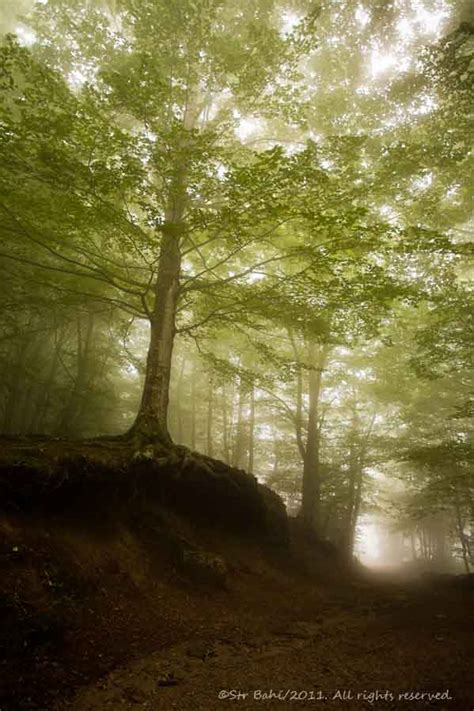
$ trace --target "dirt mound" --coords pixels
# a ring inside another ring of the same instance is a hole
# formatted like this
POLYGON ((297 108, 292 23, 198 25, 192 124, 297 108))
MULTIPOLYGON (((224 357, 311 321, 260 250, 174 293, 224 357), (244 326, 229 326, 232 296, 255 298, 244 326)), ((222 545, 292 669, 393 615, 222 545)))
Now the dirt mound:
POLYGON ((266 536, 276 543, 286 543, 288 539, 287 517, 283 503, 276 493, 258 483, 255 477, 241 470, 229 467, 222 462, 194 453, 182 446, 168 448, 158 445, 137 449, 127 440, 98 440, 76 443, 58 440, 11 440, 3 438, 0 462, 0 499, 2 508, 7 511, 18 510, 31 513, 83 512, 117 516, 133 509, 141 511, 158 504, 187 515, 204 524, 215 524, 230 530, 266 536))
POLYGON ((180 447, 134 450, 127 441, 111 440, 78 443, 38 439, 3 439, 0 460, 0 501, 3 514, 0 525, 0 559, 2 570, 2 587, 0 598, 1 709, 49 708, 57 694, 63 695, 131 658, 192 636, 199 637, 216 614, 226 621, 228 598, 255 576, 264 586, 274 587, 278 568, 288 556, 289 529, 285 510, 280 498, 250 475, 180 447))

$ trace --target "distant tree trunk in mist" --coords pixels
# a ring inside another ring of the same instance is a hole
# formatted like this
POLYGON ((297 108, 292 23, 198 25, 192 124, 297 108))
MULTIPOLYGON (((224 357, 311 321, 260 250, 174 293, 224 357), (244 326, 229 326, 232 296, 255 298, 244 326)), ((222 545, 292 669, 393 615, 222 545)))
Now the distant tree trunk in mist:
POLYGON ((419 534, 421 553, 422 551, 422 556, 425 560, 429 558, 426 539, 425 530, 423 527, 420 527, 419 534))
POLYGON ((458 490, 456 487, 455 492, 455 504, 456 522, 459 540, 460 540, 462 556, 465 569, 467 573, 470 573, 470 552, 469 548, 464 531, 458 490))
POLYGON ((474 513, 472 507, 472 501, 470 501, 470 537, 465 537, 465 546, 467 554, 468 563, 471 568, 474 562, 472 546, 472 542, 474 534, 474 513))
POLYGON ((224 461, 230 465, 231 460, 229 434, 229 423, 228 408, 227 393, 224 385, 222 388, 222 406, 223 428, 223 443, 224 461))
POLYGON ((186 358, 183 357, 176 386, 176 432, 177 442, 182 445, 183 441, 183 419, 182 400, 184 396, 183 391, 183 383, 186 364, 186 358))
POLYGON ((14 366, 10 368, 8 379, 6 383, 6 394, 4 402, 3 421, 2 431, 7 434, 18 434, 21 428, 21 424, 19 420, 22 388, 24 376, 23 373, 30 344, 29 340, 25 337, 21 337, 19 343, 9 350, 11 354, 8 360, 14 366))
POLYGON ((44 423, 46 421, 51 398, 51 391, 53 387, 59 367, 60 359, 60 352, 62 347, 64 335, 64 331, 62 329, 59 334, 55 331, 54 342, 54 348, 49 370, 33 409, 29 427, 30 431, 34 433, 44 432, 44 423))
POLYGON ((190 445, 192 450, 196 450, 196 372, 195 365, 193 365, 192 375, 191 392, 191 419, 190 426, 191 424, 190 437, 190 445))
POLYGON ((88 313, 86 319, 85 330, 80 315, 77 321, 77 365, 76 374, 73 387, 65 407, 61 415, 57 429, 58 434, 62 436, 71 436, 77 433, 77 428, 83 408, 85 405, 85 397, 90 384, 90 371, 91 367, 94 324, 94 314, 88 313))
POLYGON ((302 519, 310 527, 317 530, 320 522, 321 475, 320 466, 320 429, 318 421, 323 369, 325 364, 329 348, 327 344, 318 346, 314 341, 310 341, 308 345, 309 366, 308 381, 309 405, 306 443, 304 453, 302 492, 302 519))
POLYGON ((272 474, 275 481, 278 474, 279 467, 278 448, 278 443, 277 434, 274 428, 273 435, 273 461, 272 474))
POLYGON ((35 387, 31 380, 28 386, 22 388, 20 400, 18 407, 18 431, 25 433, 29 431, 29 422, 31 418, 31 411, 33 410, 35 387))
POLYGON ((304 426, 303 419, 303 384, 302 365, 300 356, 296 342, 291 332, 290 331, 289 335, 295 358, 295 362, 297 367, 297 375, 296 386, 297 390, 296 395, 296 408, 294 420, 295 424, 295 431, 298 450, 304 463, 305 455, 305 445, 303 433, 304 426))
POLYGON ((360 435, 360 424, 357 409, 357 402, 353 403, 352 421, 350 437, 349 470, 349 486, 345 530, 343 534, 344 539, 343 544, 343 548, 348 557, 352 557, 356 539, 357 524, 359 516, 362 499, 365 459, 369 440, 375 420, 375 414, 372 418, 366 434, 360 435))
POLYGON ((441 515, 437 515, 434 519, 432 528, 433 550, 433 557, 440 568, 445 567, 447 560, 447 527, 445 518, 441 515))
POLYGON ((362 494, 364 478, 364 466, 362 462, 360 462, 356 480, 356 485, 355 498, 351 525, 349 545, 349 552, 351 556, 354 554, 354 548, 356 541, 356 537, 357 525, 359 517, 362 499, 362 494))
POLYGON ((253 474, 254 462, 254 455, 255 433, 255 389, 252 384, 250 394, 250 409, 249 426, 248 449, 248 472, 253 474))
POLYGON ((208 397, 207 420, 206 432, 207 446, 207 455, 212 458, 213 454, 212 428, 213 422, 213 376, 211 371, 209 376, 208 387, 208 397))
POLYGON ((344 551, 349 558, 353 555, 356 536, 357 524, 360 509, 362 485, 363 473, 363 469, 357 455, 350 463, 349 497, 347 514, 346 529, 344 533, 344 551))
POLYGON ((319 524, 318 529, 319 534, 323 537, 331 538, 329 532, 333 523, 335 513, 336 503, 334 500, 330 500, 330 501, 326 503, 324 514, 324 517, 321 517, 319 524))
POLYGON ((307 345, 308 357, 308 385, 309 407, 306 432, 303 413, 303 362, 294 334, 290 330, 288 333, 294 354, 297 368, 296 395, 296 409, 294 417, 296 440, 299 452, 303 462, 302 499, 300 514, 306 526, 321 531, 320 511, 321 487, 320 456, 320 442, 321 430, 319 418, 319 403, 321 394, 322 374, 329 351, 329 344, 318 345, 313 341, 309 341, 307 345))
POLYGON ((244 381, 240 379, 238 402, 238 408, 234 446, 232 465, 237 468, 243 468, 245 459, 246 449, 246 429, 244 419, 244 406, 246 391, 246 387, 244 381))
POLYGON ((360 470, 357 447, 357 439, 359 423, 357 411, 357 403, 353 402, 352 409, 351 428, 349 434, 349 455, 348 460, 349 470, 348 493, 345 517, 342 534, 342 548, 345 554, 350 557, 352 554, 355 533, 354 514, 357 487, 360 474, 360 470))

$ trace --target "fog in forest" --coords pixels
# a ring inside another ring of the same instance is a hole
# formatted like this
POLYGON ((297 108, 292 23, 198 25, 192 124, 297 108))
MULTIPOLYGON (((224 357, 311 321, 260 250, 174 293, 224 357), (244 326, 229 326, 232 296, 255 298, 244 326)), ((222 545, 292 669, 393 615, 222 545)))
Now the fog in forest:
POLYGON ((45 435, 78 440, 129 432, 181 445, 250 472, 281 495, 291 516, 298 516, 341 551, 371 566, 402 566, 405 570, 471 571, 474 515, 472 396, 472 86, 474 74, 473 4, 459 0, 190 2, 97 0, 93 2, 2 2, 1 209, 0 425, 3 436, 45 435))
POLYGON ((307 707, 351 711, 465 710, 473 706, 474 583, 473 164, 474 3, 470 0, 0 0, 0 708, 4 711, 95 711, 146 708, 155 711, 218 711, 238 700, 239 709, 307 707))

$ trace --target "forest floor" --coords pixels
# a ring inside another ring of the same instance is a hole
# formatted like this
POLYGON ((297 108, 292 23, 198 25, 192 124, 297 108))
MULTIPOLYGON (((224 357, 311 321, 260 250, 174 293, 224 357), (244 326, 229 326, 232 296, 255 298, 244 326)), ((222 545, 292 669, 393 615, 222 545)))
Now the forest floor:
POLYGON ((43 513, 10 508, 0 520, 0 557, 3 564, 0 609, 4 633, 0 641, 0 710, 34 709, 44 711, 94 711, 128 709, 211 711, 229 708, 260 709, 315 708, 354 711, 366 709, 428 709, 470 711, 474 706, 474 614, 472 579, 464 577, 442 576, 409 582, 388 573, 375 575, 363 569, 349 570, 330 546, 308 539, 294 521, 289 545, 275 545, 256 536, 224 532, 221 527, 194 521, 169 509, 155 510, 155 524, 137 517, 107 517, 78 510, 43 513), (184 540, 227 564, 225 578, 203 578, 177 563, 170 551, 177 541, 184 540))
POLYGON ((179 641, 165 646, 157 639, 156 650, 118 669, 82 691, 69 703, 59 703, 57 708, 78 711, 110 709, 144 709, 188 711, 222 710, 227 708, 254 709, 322 708, 355 711, 366 709, 431 709, 468 711, 473 708, 474 692, 473 668, 474 652, 472 592, 456 588, 414 587, 380 579, 314 590, 291 583, 284 594, 273 586, 262 590, 262 581, 256 576, 254 583, 246 586, 246 595, 237 589, 209 607, 209 601, 193 598, 189 608, 181 609, 180 618, 186 625, 186 632, 179 641))

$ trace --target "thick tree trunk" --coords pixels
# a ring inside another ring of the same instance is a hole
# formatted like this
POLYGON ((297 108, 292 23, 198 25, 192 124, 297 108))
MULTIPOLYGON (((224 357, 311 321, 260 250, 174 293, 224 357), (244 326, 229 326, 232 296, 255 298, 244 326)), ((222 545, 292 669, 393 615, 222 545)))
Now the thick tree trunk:
POLYGON ((165 212, 157 275, 154 291, 154 305, 150 320, 151 327, 149 348, 147 358, 145 380, 140 407, 134 424, 129 433, 143 440, 160 441, 169 445, 171 441, 168 426, 168 410, 173 346, 176 333, 176 318, 180 289, 181 261, 181 245, 186 236, 185 214, 187 201, 187 188, 188 170, 187 159, 193 138, 191 132, 195 126, 198 114, 196 111, 193 88, 188 87, 188 97, 184 108, 183 133, 177 144, 174 156, 174 174, 170 181, 168 192, 168 204, 165 212))
POLYGON ((165 443, 171 443, 167 422, 172 356, 176 328, 175 323, 179 292, 179 282, 181 263, 180 238, 183 232, 182 216, 183 210, 173 210, 165 222, 164 226, 155 291, 154 307, 151 319, 150 341, 147 359, 145 379, 140 407, 130 433, 146 440, 156 440, 165 443))

